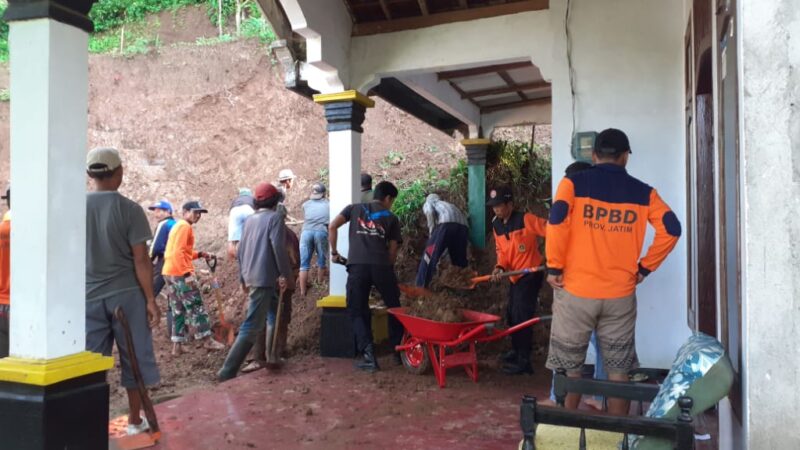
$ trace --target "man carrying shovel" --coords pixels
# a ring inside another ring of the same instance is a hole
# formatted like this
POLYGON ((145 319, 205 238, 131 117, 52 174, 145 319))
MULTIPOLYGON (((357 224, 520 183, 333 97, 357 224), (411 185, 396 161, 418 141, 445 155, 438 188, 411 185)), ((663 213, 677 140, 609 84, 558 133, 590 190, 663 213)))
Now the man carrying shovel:
MULTIPOLYGON (((547 221, 532 214, 514 210, 513 193, 507 186, 490 190, 487 206, 492 207, 495 216, 492 222, 496 246, 497 262, 491 278, 496 282, 502 278, 502 273, 538 267, 543 264, 543 258, 539 251, 539 238, 545 238, 547 221)), ((531 273, 509 276, 510 284, 506 317, 510 327, 526 321, 534 317, 538 308, 538 294, 544 279, 543 272, 534 271, 531 273)), ((512 350, 503 356, 504 364, 503 371, 508 374, 532 374, 531 356, 533 336, 533 330, 529 326, 511 335, 512 350)))
POLYGON ((245 223, 238 251, 238 258, 242 288, 249 293, 249 304, 246 317, 240 328, 238 336, 217 376, 219 381, 225 381, 235 377, 241 365, 260 333, 264 328, 268 312, 276 312, 278 288, 286 290, 294 290, 294 278, 286 249, 286 226, 282 215, 275 210, 280 198, 279 190, 271 184, 264 182, 256 186, 254 194, 256 211, 245 223))

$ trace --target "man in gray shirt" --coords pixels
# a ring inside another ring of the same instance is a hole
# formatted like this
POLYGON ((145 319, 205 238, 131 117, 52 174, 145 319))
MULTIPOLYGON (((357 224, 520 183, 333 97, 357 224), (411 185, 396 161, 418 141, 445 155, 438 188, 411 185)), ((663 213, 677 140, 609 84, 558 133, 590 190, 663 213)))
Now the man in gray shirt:
POLYGON ((255 342, 260 332, 264 329, 268 311, 276 312, 277 306, 276 284, 283 290, 294 290, 294 280, 286 249, 286 227, 282 216, 275 209, 280 197, 279 192, 272 184, 263 182, 257 186, 254 193, 256 212, 246 220, 239 245, 238 258, 242 288, 249 293, 249 305, 246 317, 240 328, 237 338, 217 375, 219 381, 225 381, 235 377, 242 363, 255 342))
POLYGON ((113 342, 117 343, 121 367, 121 384, 127 391, 129 402, 128 434, 138 434, 150 428, 145 418, 140 418, 141 400, 131 368, 128 346, 118 344, 125 342, 124 331, 114 314, 116 307, 121 307, 130 325, 136 356, 145 384, 151 386, 159 383, 160 377, 154 355, 150 326, 157 324, 160 314, 153 295, 152 265, 148 254, 147 241, 152 237, 148 221, 142 207, 117 192, 123 180, 123 167, 117 151, 108 147, 91 150, 87 157, 87 174, 94 181, 95 191, 87 194, 86 285, 86 349, 111 357, 113 342))
POLYGON ((423 211, 426 218, 430 236, 426 244, 418 270, 416 285, 427 287, 431 282, 440 258, 448 251, 453 265, 459 267, 467 267, 468 263, 467 257, 468 235, 468 222, 465 214, 453 204, 442 200, 437 194, 429 194, 423 206, 423 211))
POLYGON ((328 226, 330 219, 330 202, 325 198, 326 188, 322 183, 317 183, 312 186, 311 198, 303 203, 304 217, 304 222, 300 238, 300 267, 299 280, 301 296, 305 297, 312 255, 316 252, 317 260, 317 280, 320 284, 327 270, 328 248, 328 226))

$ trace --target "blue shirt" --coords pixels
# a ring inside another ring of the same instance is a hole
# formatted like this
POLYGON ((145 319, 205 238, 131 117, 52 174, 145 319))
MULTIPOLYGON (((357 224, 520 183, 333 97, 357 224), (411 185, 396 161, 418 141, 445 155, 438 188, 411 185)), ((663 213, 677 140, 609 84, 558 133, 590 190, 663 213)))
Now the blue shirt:
POLYGON ((169 234, 173 226, 176 222, 173 217, 169 217, 159 222, 157 226, 154 235, 155 237, 151 244, 149 254, 151 258, 158 257, 163 259, 169 234))

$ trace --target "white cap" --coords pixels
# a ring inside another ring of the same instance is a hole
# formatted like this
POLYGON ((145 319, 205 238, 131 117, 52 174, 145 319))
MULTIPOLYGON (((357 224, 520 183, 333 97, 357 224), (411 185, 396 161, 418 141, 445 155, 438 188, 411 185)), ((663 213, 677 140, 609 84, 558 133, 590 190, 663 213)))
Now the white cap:
POLYGON ((121 165, 121 160, 117 150, 112 148, 95 148, 88 153, 87 158, 87 171, 93 173, 101 173, 113 171, 121 165))
POLYGON ((282 169, 279 173, 278 180, 281 181, 297 178, 291 169, 282 169))

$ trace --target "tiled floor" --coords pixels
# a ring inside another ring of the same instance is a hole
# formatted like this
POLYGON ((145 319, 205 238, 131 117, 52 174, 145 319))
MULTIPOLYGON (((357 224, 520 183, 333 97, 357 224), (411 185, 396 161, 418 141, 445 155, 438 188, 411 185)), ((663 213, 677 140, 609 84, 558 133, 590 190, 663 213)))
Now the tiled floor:
MULTIPOLYGON (((546 398, 550 380, 549 373, 540 369, 535 376, 507 377, 492 367, 482 367, 478 383, 472 383, 459 368, 450 370, 446 389, 438 389, 432 375, 415 376, 396 366, 387 358, 382 360, 384 370, 373 375, 353 372, 351 361, 308 357, 291 362, 280 374, 259 371, 209 389, 198 390, 155 407, 164 437, 155 449, 185 450, 206 449, 400 449, 417 450, 454 449, 516 449, 521 437, 519 426, 519 401, 525 392, 546 398)), ((712 434, 716 432, 716 420, 712 417, 707 427, 712 434)), ((716 449, 715 443, 703 443, 702 449, 716 449)))

